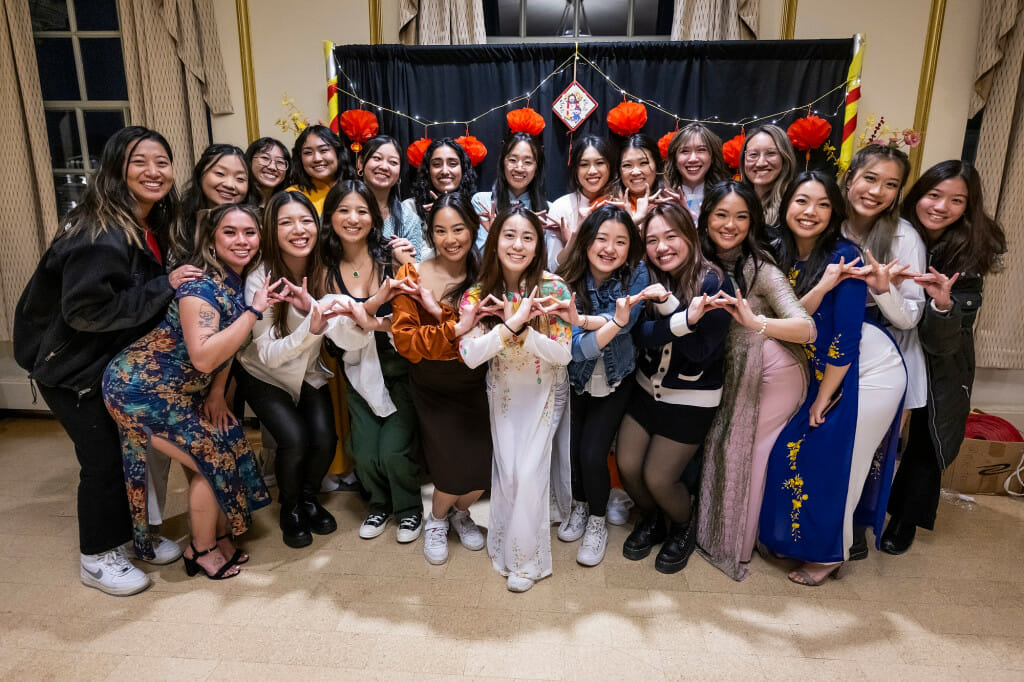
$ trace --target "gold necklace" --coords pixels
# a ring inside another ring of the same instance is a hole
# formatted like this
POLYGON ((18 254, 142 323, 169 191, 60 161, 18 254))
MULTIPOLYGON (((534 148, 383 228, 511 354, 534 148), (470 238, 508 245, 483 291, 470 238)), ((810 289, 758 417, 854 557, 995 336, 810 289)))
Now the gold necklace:
MULTIPOLYGON (((352 273, 352 277, 355 278, 360 278, 359 269, 354 263, 350 265, 353 267, 352 273)), ((371 267, 372 265, 372 259, 368 259, 370 260, 371 267)))

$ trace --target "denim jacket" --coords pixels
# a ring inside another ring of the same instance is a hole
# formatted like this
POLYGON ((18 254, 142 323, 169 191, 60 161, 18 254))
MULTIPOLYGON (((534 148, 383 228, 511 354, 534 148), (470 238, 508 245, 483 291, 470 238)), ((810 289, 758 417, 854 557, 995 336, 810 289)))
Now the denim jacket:
MULTIPOLYGON (((570 381, 577 393, 583 393, 599 359, 604 358, 607 383, 614 386, 635 369, 635 350, 630 331, 643 309, 643 305, 635 305, 631 311, 629 321, 604 348, 598 348, 595 330, 586 331, 574 325, 572 332, 572 360, 568 367, 570 381)), ((641 263, 633 270, 628 288, 617 278, 610 278, 596 289, 592 275, 588 272, 586 279, 586 294, 591 302, 591 315, 600 315, 610 320, 614 314, 616 299, 638 293, 649 285, 649 275, 646 265, 641 263)), ((576 305, 583 311, 579 301, 576 305)), ((578 297, 585 292, 578 292, 578 297)))

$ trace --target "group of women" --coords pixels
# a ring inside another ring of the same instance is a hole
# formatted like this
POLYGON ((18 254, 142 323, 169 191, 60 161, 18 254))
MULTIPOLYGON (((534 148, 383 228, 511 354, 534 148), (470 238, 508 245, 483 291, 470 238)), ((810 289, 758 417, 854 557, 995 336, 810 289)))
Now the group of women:
POLYGON ((19 302, 15 325, 15 353, 72 439, 82 468, 79 513, 83 583, 114 594, 133 594, 150 582, 127 558, 129 538, 139 559, 172 562, 181 550, 157 534, 163 456, 182 464, 189 478, 190 544, 184 551, 186 570, 220 580, 237 575, 249 556, 234 544, 270 496, 232 406, 244 399, 274 438, 282 539, 293 548, 337 529, 337 521, 317 498, 338 440, 327 355, 344 376, 348 447, 369 503, 359 536, 376 539, 393 520, 398 542, 422 541, 427 562, 445 563, 451 527, 467 550, 484 549, 511 591, 523 592, 552 572, 550 526, 566 542, 580 541, 576 561, 593 567, 606 556, 609 491, 617 478, 638 511, 622 554, 639 561, 659 546, 654 567, 665 574, 683 570, 696 547, 731 578, 745 578, 753 550, 797 561, 790 580, 816 586, 867 551, 865 528, 871 526, 888 553, 907 551, 917 527, 933 527, 941 470, 956 454, 970 402, 959 386, 973 382, 972 327, 984 275, 998 267, 1006 238, 984 211, 977 174, 968 162, 948 161, 927 170, 901 202, 910 164, 898 149, 872 144, 859 151, 840 182, 820 170, 799 172, 786 133, 771 124, 747 132, 735 181, 714 132, 696 123, 675 134, 664 162, 651 138, 639 133, 614 144, 588 135, 571 149, 569 194, 547 203, 541 140, 514 130, 504 140, 492 191, 477 192, 477 176, 466 152, 450 137, 432 141, 416 171, 410 198, 400 200, 404 150, 386 134, 367 140, 356 159, 328 127, 309 126, 289 149, 268 137, 246 150, 212 144, 201 157, 180 202, 173 187, 170 147, 157 132, 127 127, 110 139, 85 201, 69 215, 19 302), (489 489, 491 516, 485 536, 469 509, 489 489), (419 494, 425 468, 435 487, 425 518, 419 494), (902 424, 904 460, 892 481, 902 424))

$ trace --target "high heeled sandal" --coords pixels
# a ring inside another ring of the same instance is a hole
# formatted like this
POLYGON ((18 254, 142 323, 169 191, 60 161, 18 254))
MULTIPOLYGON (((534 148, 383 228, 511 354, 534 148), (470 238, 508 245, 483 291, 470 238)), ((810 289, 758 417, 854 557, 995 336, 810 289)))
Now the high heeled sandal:
POLYGON ((213 574, 209 573, 197 560, 199 557, 207 555, 219 549, 217 544, 210 548, 204 551, 197 550, 191 541, 189 546, 193 553, 193 557, 183 556, 185 570, 188 576, 193 577, 201 571, 208 578, 212 580, 222 580, 236 577, 241 571, 230 574, 225 574, 230 570, 237 567, 237 564, 227 561, 213 574))
POLYGON ((828 578, 839 579, 843 568, 845 564, 841 562, 832 567, 823 575, 820 578, 816 579, 807 571, 803 568, 798 569, 793 571, 787 576, 791 582, 799 585, 817 587, 824 583, 828 578))
MULTIPOLYGON (((235 551, 232 556, 228 561, 232 564, 238 565, 242 565, 248 562, 251 556, 239 548, 235 548, 235 551)), ((230 532, 216 538, 216 540, 219 546, 220 541, 227 539, 228 540, 233 540, 233 536, 230 532)))

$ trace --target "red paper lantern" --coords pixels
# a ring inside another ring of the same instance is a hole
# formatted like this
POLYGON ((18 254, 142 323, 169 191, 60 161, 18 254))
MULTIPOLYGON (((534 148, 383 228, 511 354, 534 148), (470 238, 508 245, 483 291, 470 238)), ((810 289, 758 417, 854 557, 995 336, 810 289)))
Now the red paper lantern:
POLYGON ((794 121, 787 130, 787 134, 795 149, 807 151, 820 147, 828 138, 832 130, 831 124, 825 120, 815 115, 810 115, 794 121))
POLYGON ((379 132, 379 124, 375 115, 371 112, 359 109, 353 109, 341 113, 338 118, 339 128, 351 141, 351 149, 357 153, 362 150, 362 145, 379 132))
POLYGON ((539 135, 545 127, 546 123, 542 116, 530 107, 525 107, 508 112, 506 117, 509 129, 512 133, 521 132, 534 136, 539 135))
POLYGON ((477 165, 487 156, 487 149, 476 137, 467 135, 456 138, 455 142, 461 146, 468 156, 473 166, 477 165))
POLYGON ((668 160, 668 148, 672 139, 675 135, 677 131, 672 131, 662 136, 657 143, 659 151, 663 160, 668 160))
POLYGON ((407 159, 412 167, 418 168, 422 163, 426 150, 433 141, 429 138, 423 137, 411 143, 407 149, 407 159))
POLYGON ((639 132, 647 122, 647 110, 642 104, 627 101, 615 106, 607 115, 607 122, 610 129, 613 133, 624 137, 639 132))
POLYGON ((728 167, 734 169, 739 168, 740 162, 740 156, 745 139, 745 133, 741 133, 723 144, 723 156, 728 167))

